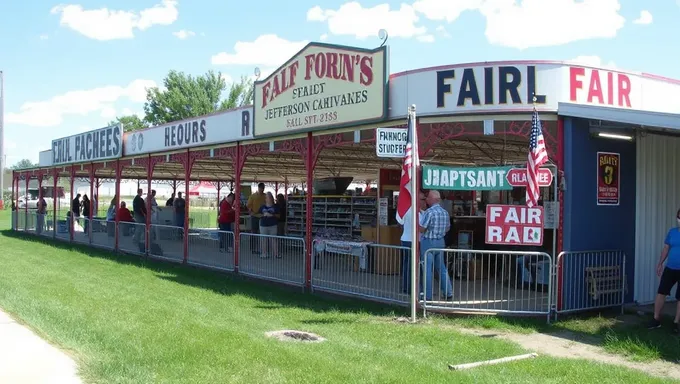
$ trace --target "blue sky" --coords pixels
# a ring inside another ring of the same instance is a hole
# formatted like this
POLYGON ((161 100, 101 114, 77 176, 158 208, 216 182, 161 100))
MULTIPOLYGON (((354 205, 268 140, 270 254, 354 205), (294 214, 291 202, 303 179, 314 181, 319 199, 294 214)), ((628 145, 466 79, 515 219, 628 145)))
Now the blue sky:
POLYGON ((266 75, 310 40, 366 47, 379 46, 378 31, 382 27, 390 33, 390 72, 437 65, 494 60, 535 59, 572 60, 680 78, 677 38, 680 34, 680 0, 658 0, 647 2, 628 0, 493 0, 338 1, 298 0, 291 2, 261 0, 257 2, 200 0, 84 0, 72 3, 47 0, 8 1, 0 7, 0 68, 5 74, 5 144, 8 166, 25 157, 37 162, 39 150, 49 149, 51 139, 105 126, 115 116, 142 112, 145 87, 158 85, 171 68, 198 75, 212 69, 221 71, 228 80, 251 74, 256 66, 266 75))

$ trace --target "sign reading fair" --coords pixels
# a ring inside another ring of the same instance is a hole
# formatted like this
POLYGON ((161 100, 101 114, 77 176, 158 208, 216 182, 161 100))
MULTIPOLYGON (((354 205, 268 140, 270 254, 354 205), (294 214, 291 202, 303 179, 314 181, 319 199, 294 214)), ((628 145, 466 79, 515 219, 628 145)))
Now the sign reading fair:
POLYGON ((112 159, 121 157, 123 152, 122 137, 122 126, 116 125, 87 132, 80 134, 58 139, 52 141, 52 165, 59 165, 83 162, 89 162, 112 159))
POLYGON ((263 136, 309 130, 320 127, 329 128, 351 124, 358 125, 382 120, 387 114, 386 91, 387 79, 387 48, 383 47, 373 50, 316 43, 311 43, 266 79, 255 83, 255 120, 256 136, 263 136))
POLYGON ((407 128, 376 128, 376 154, 378 157, 397 158, 403 158, 405 154, 407 142, 407 128))
POLYGON ((485 240, 486 244, 511 245, 526 245, 541 246, 543 242, 544 216, 543 207, 534 207, 510 205, 501 205, 489 204, 486 208, 486 227, 485 240))
POLYGON ((125 134, 125 156, 134 155, 215 144, 232 142, 247 138, 252 138, 252 117, 253 111, 252 107, 243 107, 208 115, 171 123, 139 131, 125 134))
POLYGON ((431 166, 423 166, 423 172, 422 189, 450 190, 479 191, 506 190, 511 190, 512 186, 509 184, 506 176, 512 167, 456 168, 449 167, 431 166))

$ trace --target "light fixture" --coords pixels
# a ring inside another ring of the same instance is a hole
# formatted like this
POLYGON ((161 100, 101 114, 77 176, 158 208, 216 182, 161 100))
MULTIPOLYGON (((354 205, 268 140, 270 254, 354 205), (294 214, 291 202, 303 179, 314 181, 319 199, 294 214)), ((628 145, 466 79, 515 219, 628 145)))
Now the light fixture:
POLYGON ((613 134, 612 133, 598 132, 598 137, 621 140, 632 141, 633 137, 629 135, 613 134))

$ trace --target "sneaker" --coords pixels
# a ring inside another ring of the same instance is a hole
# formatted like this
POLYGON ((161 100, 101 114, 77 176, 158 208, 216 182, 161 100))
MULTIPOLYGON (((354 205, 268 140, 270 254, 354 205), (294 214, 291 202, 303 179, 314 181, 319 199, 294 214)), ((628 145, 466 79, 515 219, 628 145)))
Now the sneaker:
POLYGON ((661 323, 659 320, 653 319, 648 323, 647 329, 651 330, 661 328, 661 323))

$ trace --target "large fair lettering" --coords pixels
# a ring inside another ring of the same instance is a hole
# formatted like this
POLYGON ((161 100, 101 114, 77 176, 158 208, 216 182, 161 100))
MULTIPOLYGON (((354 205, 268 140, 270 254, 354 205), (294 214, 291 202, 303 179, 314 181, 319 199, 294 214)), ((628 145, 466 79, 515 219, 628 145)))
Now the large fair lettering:
POLYGON ((112 126, 52 141, 53 164, 63 164, 75 162, 91 161, 112 158, 120 156, 122 151, 122 134, 120 126, 112 126))
POLYGON ((483 67, 483 74, 475 74, 475 68, 465 68, 460 71, 460 80, 455 90, 452 83, 457 77, 456 69, 437 71, 436 89, 437 99, 437 108, 446 108, 446 95, 451 94, 457 95, 456 100, 456 106, 462 107, 469 103, 474 106, 505 104, 530 104, 536 96, 536 104, 546 104, 546 96, 538 94, 536 80, 536 66, 526 66, 524 77, 521 69, 515 66, 498 66, 496 67, 483 67), (526 93, 523 99, 520 92, 522 83, 526 83, 526 93))
POLYGON ((626 74, 603 70, 593 69, 581 67, 569 67, 570 95, 570 102, 586 102, 590 104, 631 108, 630 94, 631 92, 631 80, 626 74))
POLYGON ((192 121, 169 126, 165 128, 165 147, 169 147, 184 146, 194 144, 203 143, 206 139, 207 135, 206 124, 206 119, 201 119, 203 120, 192 121))

